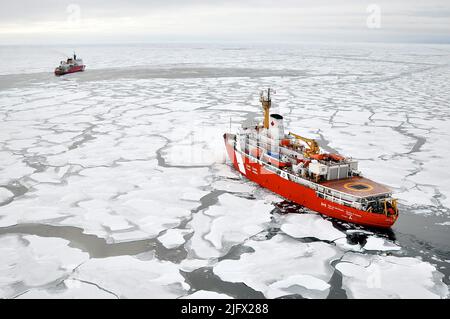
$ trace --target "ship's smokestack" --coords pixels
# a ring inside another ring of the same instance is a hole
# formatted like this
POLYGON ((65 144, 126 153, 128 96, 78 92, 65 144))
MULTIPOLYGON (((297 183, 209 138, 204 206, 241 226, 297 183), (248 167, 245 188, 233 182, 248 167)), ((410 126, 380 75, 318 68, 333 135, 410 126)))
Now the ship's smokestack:
POLYGON ((280 142, 284 137, 284 129, 283 118, 281 115, 277 114, 272 114, 270 115, 270 119, 269 126, 270 124, 269 132, 270 136, 272 139, 273 144, 272 145, 272 151, 276 153, 279 153, 279 148, 280 142))
POLYGON ((283 138, 284 136, 284 129, 283 118, 281 115, 277 114, 271 114, 270 117, 270 134, 273 139, 279 140, 283 138))

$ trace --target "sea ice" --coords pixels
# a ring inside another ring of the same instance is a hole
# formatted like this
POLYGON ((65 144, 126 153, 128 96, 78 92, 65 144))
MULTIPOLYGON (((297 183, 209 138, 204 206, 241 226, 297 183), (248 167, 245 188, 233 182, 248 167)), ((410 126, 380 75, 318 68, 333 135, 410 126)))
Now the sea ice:
POLYGON ((111 293, 106 291, 99 288, 93 284, 87 283, 72 279, 67 279, 63 281, 64 288, 60 288, 46 289, 42 288, 36 289, 31 289, 26 292, 18 297, 18 299, 81 299, 79 298, 88 299, 115 299, 116 297, 111 293))
POLYGON ((40 183, 61 183, 63 177, 68 171, 70 167, 66 166, 67 167, 50 167, 45 171, 37 173, 30 175, 30 178, 40 183))
POLYGON ((323 240, 333 241, 340 238, 344 238, 347 236, 345 234, 333 227, 332 223, 330 221, 326 220, 319 215, 315 214, 289 214, 285 216, 283 224, 281 226, 281 230, 288 235, 292 237, 297 238, 313 237, 318 239, 323 240))
POLYGON ((163 245, 165 247, 169 249, 175 248, 179 246, 184 244, 185 242, 184 236, 192 231, 188 230, 178 229, 169 229, 162 235, 158 237, 158 241, 160 241, 163 245))
POLYGON ((229 104, 224 104, 218 105, 211 107, 207 108, 210 110, 222 110, 231 111, 229 110, 238 111, 248 111, 251 109, 248 105, 240 103, 227 103, 229 104))
POLYGON ((35 170, 25 164, 20 156, 14 155, 9 152, 0 152, 0 185, 6 185, 13 181, 21 178, 34 172, 35 170))
POLYGON ((242 282, 254 289, 262 292, 266 297, 273 298, 296 293, 308 298, 324 298, 328 295, 329 287, 327 283, 332 275, 333 269, 330 263, 342 255, 340 251, 331 245, 322 242, 302 243, 285 235, 277 235, 269 240, 263 241, 247 241, 245 245, 252 248, 255 252, 243 254, 238 260, 222 260, 212 269, 223 281, 242 282))
POLYGON ((191 272, 197 269, 205 267, 210 266, 210 263, 214 263, 214 260, 202 259, 184 259, 180 264, 180 270, 187 272, 191 272))
POLYGON ((388 251, 396 251, 401 249, 402 248, 382 238, 373 236, 368 236, 366 244, 362 247, 366 250, 388 251))
POLYGON ((213 169, 215 174, 214 175, 218 177, 233 179, 238 179, 239 177, 239 173, 230 165, 220 164, 216 164, 212 166, 212 170, 213 169))
MULTIPOLYGON (((35 251, 44 251, 33 237, 0 236, 0 295, 10 297, 26 291, 23 297, 120 296, 153 296, 162 291, 165 296, 180 297, 188 293, 176 268, 186 271, 213 266, 235 246, 238 251, 243 244, 256 251, 243 253, 240 260, 221 260, 216 271, 223 272, 230 281, 243 282, 271 297, 298 293, 305 297, 327 297, 332 271, 330 260, 349 250, 359 254, 346 253, 342 261, 345 288, 349 296, 445 297, 439 274, 428 263, 370 255, 400 248, 386 239, 370 234, 364 248, 359 244, 352 245, 329 221, 313 214, 276 216, 268 214, 282 198, 241 178, 231 165, 225 165, 223 133, 236 130, 241 122, 262 115, 256 91, 276 83, 277 91, 272 110, 285 115, 285 126, 294 132, 316 139, 329 152, 336 151, 359 160, 362 174, 393 188, 408 213, 447 214, 450 207, 450 168, 448 159, 448 69, 434 47, 371 48, 365 47, 328 48, 308 46, 300 56, 297 49, 259 51, 261 59, 255 59, 254 50, 195 49, 172 50, 152 48, 130 63, 140 67, 133 69, 99 71, 47 82, 46 78, 36 84, 29 82, 6 83, 6 88, 0 89, 0 227, 29 223, 73 226, 106 239, 108 243, 159 237, 169 247, 182 242, 176 228, 185 221, 194 233, 185 247, 189 256, 177 266, 125 256, 89 261, 82 274, 90 279, 83 283, 75 279, 66 279, 72 269, 66 256, 74 256, 74 263, 85 261, 87 257, 58 239, 46 239, 45 246, 58 247, 55 255, 45 250, 45 257, 35 257, 35 251), (188 63, 193 58, 202 67, 143 69, 150 55, 159 66, 178 59, 188 63), (366 279, 376 284, 369 272, 377 264, 389 277, 382 279, 382 289, 367 288, 366 279), (272 235, 270 217, 277 218, 283 233, 267 240, 272 235), (167 266, 173 280, 157 282, 167 266), (302 243, 305 236, 334 243, 302 243), (214 195, 223 192, 233 192, 219 197, 216 205, 214 195), (235 69, 236 63, 246 65, 246 69, 235 69), (277 61, 267 70, 267 60, 277 61), (428 66, 417 64, 417 56, 428 66), (314 248, 310 256, 307 247, 314 248)), ((86 47, 98 70, 110 66, 102 49, 86 47)), ((9 57, 7 70, 35 72, 34 59, 24 68, 22 58, 9 57)), ((216 293, 199 291, 191 296, 211 295, 216 293)), ((137 49, 123 49, 128 55, 137 49)))
POLYGON ((358 252, 364 251, 360 244, 356 243, 354 244, 350 244, 347 239, 348 238, 340 238, 334 241, 335 245, 340 248, 343 250, 348 251, 346 250, 358 252))
POLYGON ((191 135, 170 143, 162 152, 162 154, 169 165, 178 166, 209 166, 216 163, 224 163, 223 139, 221 135, 221 128, 215 128, 205 127, 201 130, 193 131, 191 135))
POLYGON ((69 275, 77 266, 89 259, 89 255, 77 249, 69 247, 67 240, 55 238, 46 238, 30 235, 23 236, 13 235, 7 235, 5 236, 0 236, 0 298, 9 298, 20 292, 13 288, 18 284, 22 284, 27 289, 33 287, 40 287, 57 281, 65 276, 69 275))
POLYGON ((370 121, 369 119, 372 114, 371 112, 367 111, 362 111, 356 110, 358 111, 338 111, 334 118, 334 123, 338 123, 340 122, 347 123, 351 123, 354 125, 359 125, 363 126, 370 121))
POLYGON ((209 193, 208 191, 194 190, 182 194, 181 198, 179 198, 183 200, 194 201, 199 201, 201 198, 209 193))
POLYGON ((399 188, 404 185, 404 177, 413 172, 415 168, 412 160, 407 158, 397 158, 384 160, 376 158, 378 159, 364 160, 360 161, 359 165, 359 169, 363 172, 364 176, 368 177, 374 180, 389 186, 399 188))
POLYGON ((115 167, 103 167, 84 169, 75 174, 62 178, 61 171, 55 175, 56 170, 50 169, 51 175, 40 175, 42 179, 55 181, 61 177, 60 183, 40 183, 33 186, 33 191, 26 194, 20 199, 0 208, 0 225, 8 226, 21 222, 41 222, 45 220, 53 224, 69 225, 83 228, 85 233, 93 234, 105 238, 119 238, 128 240, 154 237, 158 236, 161 231, 178 225, 183 218, 188 217, 191 213, 200 203, 195 200, 188 201, 183 198, 183 194, 194 192, 207 185, 206 177, 210 174, 208 168, 187 168, 181 173, 179 168, 167 168, 155 169, 156 162, 152 161, 123 162, 115 167), (122 233, 129 228, 130 234, 122 233), (66 218, 60 221, 55 221, 62 217, 66 218))
POLYGON ((351 253, 347 253, 335 267, 343 274, 343 286, 346 291, 348 296, 352 298, 417 298, 421 299, 436 298, 444 298, 448 297, 448 287, 442 281, 442 274, 439 273, 434 266, 417 258, 388 256, 366 255, 351 253))
POLYGON ((211 219, 206 215, 201 212, 195 214, 193 218, 189 223, 188 226, 194 230, 193 236, 191 238, 185 246, 188 248, 189 256, 198 257, 203 259, 216 258, 222 255, 213 246, 210 242, 204 239, 204 237, 210 230, 210 225, 211 219))
POLYGON ((261 200, 252 200, 241 198, 231 194, 225 193, 219 197, 219 201, 217 205, 212 206, 203 212, 196 213, 189 225, 195 230, 194 234, 189 243, 190 248, 201 258, 211 258, 218 257, 225 254, 232 245, 241 243, 250 237, 264 230, 264 225, 270 221, 270 215, 269 213, 272 209, 271 205, 261 200))
POLYGON ((99 259, 91 259, 83 264, 72 274, 71 279, 79 280, 97 285, 121 298, 150 298, 154 299, 175 298, 185 295, 189 287, 180 273, 178 266, 170 262, 164 261, 160 261, 155 258, 143 261, 131 256, 119 256, 99 259))
POLYGON ((185 296, 179 299, 233 299, 233 298, 225 294, 219 293, 213 291, 199 290, 189 295, 185 296))
MULTIPOLYGON (((429 187, 416 185, 406 190, 397 192, 395 195, 399 200, 402 203, 413 206, 432 206, 436 203, 433 202, 435 194, 430 192, 431 188, 429 187)), ((417 210, 414 211, 417 212, 417 210)))
POLYGON ((9 200, 15 195, 7 189, 3 187, 0 187, 0 204, 9 200))
MULTIPOLYGON (((310 293, 308 290, 314 291, 315 290, 321 292, 327 292, 330 287, 328 283, 323 280, 310 275, 295 275, 287 277, 286 279, 284 279, 276 282, 270 285, 270 289, 268 292, 268 298, 274 298, 285 295, 289 292, 295 294, 295 293, 300 294, 306 295, 310 293)), ((314 297, 314 294, 310 295, 314 297)))
POLYGON ((251 193, 255 188, 255 184, 250 183, 248 180, 237 180, 239 181, 231 180, 219 180, 214 182, 211 186, 216 189, 234 193, 251 193))

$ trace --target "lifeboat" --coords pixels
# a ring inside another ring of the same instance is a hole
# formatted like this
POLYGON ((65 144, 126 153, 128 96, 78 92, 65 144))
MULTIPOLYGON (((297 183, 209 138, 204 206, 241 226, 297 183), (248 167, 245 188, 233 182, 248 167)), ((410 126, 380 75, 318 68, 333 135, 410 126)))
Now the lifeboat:
POLYGON ((319 160, 332 160, 338 162, 345 160, 345 157, 342 156, 338 154, 329 154, 325 153, 323 154, 316 154, 310 155, 311 160, 312 159, 319 160))

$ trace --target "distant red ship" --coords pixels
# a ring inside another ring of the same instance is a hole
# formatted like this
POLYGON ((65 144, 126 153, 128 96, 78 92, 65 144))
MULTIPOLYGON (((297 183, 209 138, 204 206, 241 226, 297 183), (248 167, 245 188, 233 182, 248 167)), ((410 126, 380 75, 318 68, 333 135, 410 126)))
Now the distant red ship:
POLYGON ((276 114, 270 114, 271 102, 271 89, 261 92, 260 99, 264 113, 264 123, 244 123, 237 134, 223 134, 228 155, 236 170, 251 180, 293 202, 325 215, 348 222, 373 227, 388 228, 392 226, 398 218, 397 200, 393 198, 391 190, 385 186, 363 177, 358 170, 358 161, 336 154, 323 153, 316 141, 291 133, 285 134, 282 115, 276 114))
POLYGON ((77 59, 77 57, 75 53, 74 52, 73 58, 68 58, 67 61, 61 61, 59 66, 56 68, 54 72, 56 76, 58 76, 71 73, 80 72, 85 70, 85 66, 82 59, 77 59))

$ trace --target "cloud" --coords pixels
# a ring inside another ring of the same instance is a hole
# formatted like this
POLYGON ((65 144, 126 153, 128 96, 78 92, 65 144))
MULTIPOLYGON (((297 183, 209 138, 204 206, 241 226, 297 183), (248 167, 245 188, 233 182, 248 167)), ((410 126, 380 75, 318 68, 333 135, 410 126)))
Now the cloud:
POLYGON ((263 41, 268 40, 273 41, 330 40, 383 41, 414 41, 414 37, 421 41, 428 38, 440 42, 449 42, 450 26, 448 5, 443 0, 431 0, 426 3, 414 0, 389 1, 385 0, 375 2, 381 10, 381 27, 377 30, 370 30, 366 23, 369 13, 366 9, 372 1, 351 0, 347 1, 313 1, 283 0, 279 1, 259 0, 240 1, 236 0, 103 0, 92 1, 82 0, 74 1, 44 0, 38 1, 20 0, 0 3, 0 40, 8 41, 61 41, 70 37, 70 41, 80 42, 92 38, 99 42, 106 41, 120 42, 133 40, 140 41, 158 41, 166 39, 176 41, 263 41))

